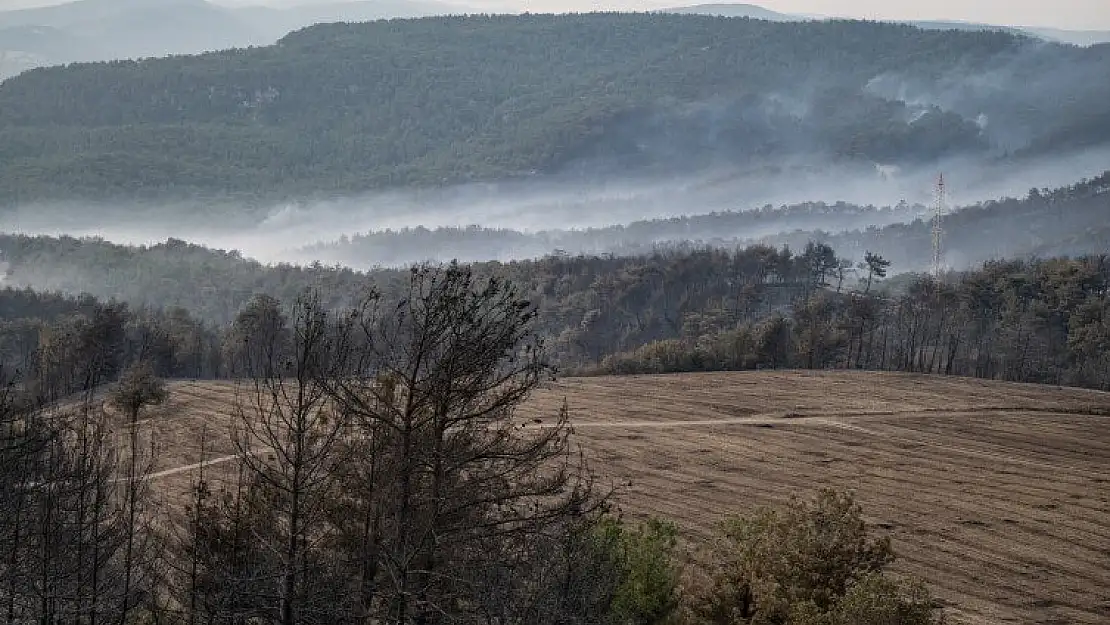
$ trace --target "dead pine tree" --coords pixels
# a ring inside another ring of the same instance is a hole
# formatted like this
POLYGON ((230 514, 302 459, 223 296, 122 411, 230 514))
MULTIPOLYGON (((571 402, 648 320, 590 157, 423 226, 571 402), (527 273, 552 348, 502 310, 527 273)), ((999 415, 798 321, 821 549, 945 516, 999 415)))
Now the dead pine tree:
POLYGON ((145 481, 141 479, 145 471, 141 463, 139 416, 144 407, 163 403, 169 397, 164 382, 154 374, 153 367, 148 363, 142 361, 125 370, 110 396, 111 403, 125 417, 128 439, 128 457, 124 485, 124 506, 126 521, 126 543, 124 551, 123 568, 122 602, 119 617, 121 625, 125 622, 133 606, 134 580, 139 564, 136 560, 136 544, 139 539, 142 508, 142 499, 145 494, 145 481))
POLYGON ((269 572, 259 572, 272 582, 268 597, 274 609, 265 612, 267 620, 285 625, 334 622, 336 606, 320 584, 327 576, 319 543, 328 539, 327 520, 328 501, 335 493, 342 423, 331 409, 322 379, 330 374, 332 348, 332 325, 314 293, 304 294, 292 305, 288 319, 277 320, 273 310, 246 310, 253 317, 236 324, 246 331, 240 337, 243 358, 237 365, 250 376, 240 381, 236 398, 234 440, 252 493, 247 494, 256 529, 252 532, 257 548, 268 555, 269 572))
POLYGON ((198 611, 198 587, 200 559, 195 549, 198 542, 198 535, 203 519, 204 508, 210 493, 209 487, 205 478, 205 466, 207 451, 207 428, 202 426, 200 445, 200 465, 196 479, 192 486, 193 499, 189 510, 190 516, 189 527, 191 535, 188 543, 194 547, 188 555, 188 586, 187 599, 188 621, 189 625, 194 625, 198 611))
POLYGON ((268 580, 261 576, 271 571, 265 565, 266 559, 255 537, 260 531, 259 520, 249 508, 253 500, 248 494, 252 487, 247 481, 246 466, 239 462, 233 479, 213 493, 208 490, 208 479, 198 480, 190 508, 190 517, 179 560, 187 565, 185 570, 177 569, 185 576, 184 589, 177 587, 178 604, 190 606, 186 620, 195 623, 240 625, 260 614, 261 598, 269 602, 270 597, 260 590, 268 580))
POLYGON ((385 304, 373 293, 343 318, 333 360, 340 371, 321 378, 337 408, 353 426, 353 437, 363 436, 374 456, 351 463, 373 462, 377 470, 357 474, 345 487, 352 518, 366 518, 376 529, 354 528, 375 543, 361 555, 375 559, 360 570, 375 577, 359 584, 360 602, 369 621, 401 625, 480 621, 494 606, 505 622, 556 622, 553 613, 537 620, 524 617, 527 605, 549 589, 523 572, 544 573, 530 558, 577 521, 588 517, 599 503, 585 467, 571 442, 568 415, 564 410, 540 427, 523 427, 515 409, 554 372, 532 327, 536 309, 511 285, 498 279, 480 280, 467 268, 454 264, 444 267, 423 266, 412 269, 407 290, 395 304, 385 304))
POLYGON ((45 445, 48 434, 44 429, 41 414, 30 406, 20 392, 21 376, 9 367, 0 367, 0 547, 3 551, 3 559, 0 565, 0 583, 2 587, 4 623, 15 624, 26 608, 23 603, 28 575, 30 519, 34 505, 35 485, 27 478, 32 472, 45 445))
POLYGON ((212 521, 211 514, 214 509, 211 503, 212 493, 209 483, 205 464, 208 460, 208 426, 202 423, 199 441, 199 465, 190 485, 190 498, 185 507, 185 521, 179 525, 173 518, 166 518, 160 539, 164 547, 165 587, 173 607, 162 611, 179 616, 177 621, 195 625, 201 617, 201 581, 206 566, 204 533, 212 521))

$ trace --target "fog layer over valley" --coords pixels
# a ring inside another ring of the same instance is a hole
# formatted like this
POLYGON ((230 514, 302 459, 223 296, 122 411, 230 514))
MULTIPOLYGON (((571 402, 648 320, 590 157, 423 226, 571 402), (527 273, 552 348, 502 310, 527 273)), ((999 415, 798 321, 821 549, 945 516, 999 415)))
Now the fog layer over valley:
MULTIPOLYGON (((517 181, 378 193, 342 200, 296 203, 253 209, 191 203, 96 205, 38 204, 7 211, 0 219, 0 231, 28 234, 89 236, 127 245, 153 245, 174 237, 218 249, 235 250, 264 262, 322 263, 367 268, 377 265, 397 266, 426 260, 499 261, 538 257, 560 251, 572 254, 643 253, 660 244, 684 242, 728 246, 759 241, 777 243, 931 219, 936 173, 924 167, 914 171, 860 167, 821 167, 815 166, 711 173, 658 180, 628 178, 606 182, 580 182, 554 176, 517 181)), ((1095 178, 1110 161, 1110 149, 1084 152, 1071 159, 1029 161, 1022 166, 984 166, 964 160, 945 163, 950 209, 1008 197, 1025 198, 1031 188, 1055 188, 1075 182, 1075 174, 1095 178)), ((1006 247, 1015 236, 1024 241, 1026 223, 1013 223, 1014 230, 995 230, 982 249, 1030 253, 1025 242, 1006 247)), ((916 257, 899 254, 902 269, 918 269, 928 264, 928 250, 916 257)), ((954 269, 998 254, 953 258, 954 269)), ((1068 217, 1055 224, 1072 234, 1073 221, 1068 217)))
MULTIPOLYGON (((785 211, 729 224, 681 222, 671 229, 615 229, 601 235, 565 231, 607 228, 639 221, 814 202, 867 206, 930 205, 936 174, 947 173, 952 206, 1026 195, 1031 187, 1054 188, 1098 175, 1110 166, 1110 46, 1075 48, 1001 32, 923 30, 904 25, 845 21, 781 22, 656 14, 588 14, 450 17, 316 26, 291 33, 274 46, 193 56, 40 69, 0 82, 0 229, 13 232, 99 236, 123 244, 152 244, 172 237, 241 253, 268 262, 337 262, 359 267, 429 259, 498 260, 539 256, 561 249, 570 253, 632 252, 675 240, 732 244, 803 231, 836 233, 914 221, 922 209, 785 211), (453 234, 443 237, 354 236, 393 230, 471 226, 513 232, 453 234)), ((994 250, 1024 254, 1028 245, 1006 247, 1005 234, 994 250)))

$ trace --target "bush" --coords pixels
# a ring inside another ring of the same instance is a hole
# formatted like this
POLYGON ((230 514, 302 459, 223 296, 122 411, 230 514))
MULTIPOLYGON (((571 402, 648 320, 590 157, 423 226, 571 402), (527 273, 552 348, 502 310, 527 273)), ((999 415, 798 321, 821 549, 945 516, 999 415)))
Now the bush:
POLYGON ((598 522, 591 534, 592 548, 587 551, 589 560, 604 563, 598 570, 606 570, 608 579, 595 581, 599 584, 609 584, 608 614, 603 621, 609 625, 662 625, 673 622, 680 604, 679 595, 680 570, 675 561, 675 552, 677 548, 677 528, 673 523, 652 519, 632 528, 617 519, 608 517, 598 522))
POLYGON ((691 595, 688 613, 692 623, 708 625, 869 625, 925 625, 942 622, 927 591, 920 584, 908 585, 886 577, 882 570, 895 559, 888 538, 870 538, 859 508, 850 495, 822 489, 812 504, 794 499, 781 511, 764 508, 749 516, 725 521, 718 548, 711 556, 713 571, 700 589, 691 595))

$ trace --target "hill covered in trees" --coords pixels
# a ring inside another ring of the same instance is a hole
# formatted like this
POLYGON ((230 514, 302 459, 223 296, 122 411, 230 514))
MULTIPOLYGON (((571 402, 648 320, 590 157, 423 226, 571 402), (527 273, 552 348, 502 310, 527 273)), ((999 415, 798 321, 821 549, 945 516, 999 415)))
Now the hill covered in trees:
MULTIPOLYGON (((931 207, 903 202, 893 206, 863 206, 842 202, 810 202, 784 206, 686 215, 597 228, 544 230, 527 232, 504 228, 461 227, 390 229, 354 234, 289 252, 289 257, 308 262, 336 263, 364 269, 378 265, 397 266, 426 260, 441 261, 457 259, 465 262, 533 258, 551 254, 605 254, 628 255, 650 253, 657 248, 678 246, 727 248, 757 243, 801 249, 811 240, 823 241, 854 260, 861 260, 866 249, 882 254, 903 270, 920 270, 932 264, 931 207)), ((951 269, 963 270, 990 260, 1034 256, 1076 256, 1107 251, 1107 223, 1110 218, 1110 171, 1092 179, 1054 189, 1031 189, 1024 197, 993 200, 953 209, 943 218, 945 261, 951 269)))
POLYGON ((606 227, 565 230, 557 229, 528 232, 505 228, 487 228, 479 226, 387 229, 344 236, 334 241, 320 242, 287 252, 290 257, 305 262, 317 261, 367 269, 377 266, 399 266, 414 262, 459 260, 463 262, 504 261, 541 257, 547 255, 630 255, 650 253, 657 248, 682 246, 695 247, 733 247, 747 240, 794 232, 855 230, 913 221, 928 211, 925 206, 904 204, 891 207, 862 206, 841 202, 831 203, 812 202, 778 207, 768 205, 754 210, 717 212, 638 221, 606 227))
POLYGON ((43 200, 174 196, 264 199, 344 195, 373 188, 560 174, 581 178, 632 172, 655 175, 773 162, 888 164, 909 168, 960 155, 976 159, 1064 152, 1110 142, 1110 124, 1102 113, 1110 93, 1110 45, 1077 49, 999 32, 927 31, 903 25, 845 21, 789 23, 660 14, 591 14, 447 17, 315 26, 290 34, 273 46, 185 57, 41 68, 0 83, 0 202, 10 205, 43 200))
MULTIPOLYGON (((1110 218, 1110 172, 1096 178, 1058 189, 1033 189, 1022 199, 1006 198, 984 202, 950 213, 942 219, 944 255, 943 262, 952 269, 960 270, 989 261, 1006 259, 1101 254, 1109 250, 1107 223, 1110 218)), ((766 244, 799 246, 811 241, 822 241, 847 254, 858 256, 860 250, 871 250, 884 256, 901 268, 922 270, 928 266, 932 248, 931 221, 927 216, 910 222, 842 231, 801 231, 762 237, 756 241, 766 244)))

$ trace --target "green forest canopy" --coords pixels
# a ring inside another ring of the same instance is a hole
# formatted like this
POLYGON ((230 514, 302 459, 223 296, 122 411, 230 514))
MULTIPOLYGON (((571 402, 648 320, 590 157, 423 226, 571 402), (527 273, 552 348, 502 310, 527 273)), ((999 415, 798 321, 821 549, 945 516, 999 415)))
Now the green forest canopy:
POLYGON ((569 170, 587 162, 619 169, 692 167, 793 154, 814 154, 827 158, 906 162, 999 149, 1061 150, 1110 139, 1110 120, 1102 113, 1110 87, 1097 77, 1110 75, 1110 45, 1081 48, 1047 44, 999 32, 924 31, 909 26, 852 21, 792 23, 660 14, 590 14, 445 17, 316 26, 292 33, 273 46, 200 55, 41 68, 0 83, 0 205, 39 200, 169 196, 256 199, 333 196, 380 187, 495 179, 569 170), (893 84, 924 91, 960 88, 959 77, 989 70, 1009 82, 1001 91, 974 91, 948 106, 909 104, 884 92, 893 84), (980 112, 992 119, 985 130, 975 121, 980 112))

